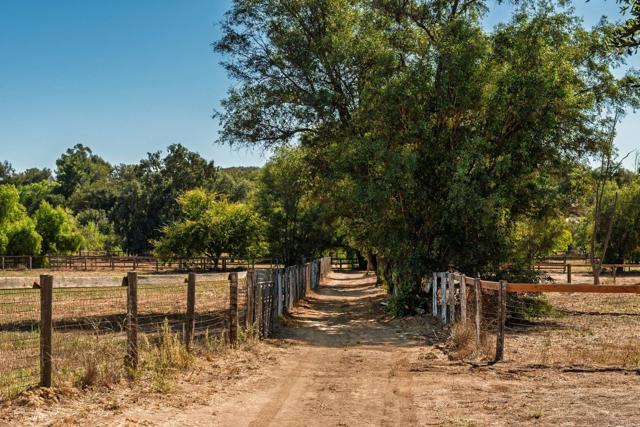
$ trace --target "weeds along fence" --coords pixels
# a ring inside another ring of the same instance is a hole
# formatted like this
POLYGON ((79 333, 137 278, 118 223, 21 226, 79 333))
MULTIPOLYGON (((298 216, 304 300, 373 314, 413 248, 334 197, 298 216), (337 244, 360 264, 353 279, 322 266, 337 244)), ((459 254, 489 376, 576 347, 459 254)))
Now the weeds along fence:
POLYGON ((640 293, 640 285, 595 285, 515 283, 488 281, 448 272, 439 272, 432 275, 425 288, 431 295, 431 314, 443 324, 451 327, 449 349, 455 358, 479 361, 500 361, 504 359, 525 364, 540 365, 563 365, 598 366, 635 369, 640 368, 640 293))
POLYGON ((57 271, 129 271, 152 272, 185 271, 228 271, 247 268, 252 265, 272 265, 272 259, 263 259, 251 261, 234 257, 222 257, 217 260, 209 257, 201 257, 179 258, 164 260, 151 256, 74 255, 72 256, 0 256, 0 271, 13 271, 39 269, 45 269, 57 271))
POLYGON ((308 289, 315 289, 330 269, 330 258, 322 258, 303 265, 280 269, 249 270, 243 278, 237 272, 229 273, 228 280, 205 280, 193 272, 170 284, 138 284, 138 272, 129 272, 123 279, 123 286, 69 288, 56 286, 52 275, 41 275, 38 289, 5 289, 0 291, 0 401, 32 386, 71 385, 80 387, 115 383, 126 377, 144 376, 146 372, 158 372, 180 363, 186 356, 216 349, 227 342, 233 344, 241 337, 254 333, 261 338, 268 337, 274 330, 277 319, 304 297, 308 289))

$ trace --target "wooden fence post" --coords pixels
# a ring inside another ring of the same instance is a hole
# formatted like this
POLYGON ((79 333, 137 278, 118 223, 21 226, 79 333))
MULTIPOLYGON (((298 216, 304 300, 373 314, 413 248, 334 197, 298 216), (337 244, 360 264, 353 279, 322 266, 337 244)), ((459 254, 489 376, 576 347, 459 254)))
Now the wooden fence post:
POLYGON ((127 277, 127 353, 125 361, 125 366, 131 370, 137 369, 139 360, 138 347, 138 327, 137 290, 138 278, 136 272, 128 272, 127 277))
POLYGON ((432 283, 432 316, 437 319, 438 317, 438 311, 437 296, 438 284, 437 280, 438 276, 436 272, 433 272, 432 283))
POLYGON ((505 329, 506 315, 507 286, 507 281, 501 280, 499 286, 499 312, 498 321, 497 336, 496 347, 495 362, 503 360, 504 350, 505 329))
POLYGON ((34 257, 30 256, 29 257, 29 270, 32 270, 32 258, 34 257))
POLYGON ((237 341, 237 334, 238 312, 238 274, 235 272, 229 274, 228 278, 230 287, 230 296, 229 319, 229 341, 231 345, 235 345, 237 341))
POLYGON ((40 386, 45 387, 51 387, 52 383, 52 333, 53 326, 52 322, 53 282, 53 276, 49 275, 41 275, 40 278, 40 386))
POLYGON ((466 282, 466 278, 464 274, 460 276, 460 319, 462 323, 466 326, 466 307, 467 301, 466 282))
POLYGON ((447 323, 447 300, 446 296, 447 280, 447 272, 440 272, 441 288, 441 312, 440 314, 442 323, 446 325, 447 323))
POLYGON ((4 272, 5 269, 5 257, 3 256, 1 256, 1 267, 4 272))
POLYGON ((196 281, 197 277, 195 273, 191 272, 188 275, 187 298, 186 327, 186 334, 185 338, 186 346, 187 350, 191 350, 191 348, 194 336, 195 326, 195 316, 196 294, 196 281))
POLYGON ((482 316, 482 307, 481 284, 479 278, 474 278, 474 285, 476 308, 475 318, 476 332, 476 347, 480 349, 481 343, 481 338, 482 316))
POLYGON ((455 299, 456 301, 455 294, 455 276, 453 273, 449 273, 449 313, 450 323, 455 323, 455 299))
POLYGON ((571 284, 572 282, 572 266, 571 264, 567 264, 566 269, 567 267, 567 283, 571 284))

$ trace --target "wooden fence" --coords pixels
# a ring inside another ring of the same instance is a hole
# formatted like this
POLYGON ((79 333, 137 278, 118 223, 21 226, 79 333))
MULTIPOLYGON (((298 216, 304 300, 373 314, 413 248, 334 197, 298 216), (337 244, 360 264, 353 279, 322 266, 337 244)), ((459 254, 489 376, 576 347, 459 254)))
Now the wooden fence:
POLYGON ((237 271, 230 273, 227 281, 201 279, 194 271, 172 284, 152 285, 139 285, 137 271, 128 272, 123 279, 123 286, 71 288, 56 287, 54 275, 41 275, 37 288, 0 290, 0 368, 0 400, 36 384, 47 387, 60 382, 83 382, 88 369, 97 369, 112 376, 133 374, 142 365, 141 361, 158 352, 157 346, 178 341, 190 352, 211 348, 221 339, 233 345, 237 342, 240 328, 246 329, 247 334, 254 332, 260 338, 267 338, 274 330, 278 319, 303 299, 309 289, 315 289, 331 269, 330 257, 283 269, 249 269, 245 279, 239 279, 237 271))
POLYGON ((273 265, 272 259, 261 259, 252 261, 230 256, 221 257, 218 261, 209 257, 201 257, 179 258, 164 260, 151 256, 80 255, 68 256, 55 256, 0 256, 0 270, 21 270, 44 269, 58 271, 66 270, 71 271, 129 271, 156 272, 181 271, 231 271, 239 269, 245 269, 253 265, 265 265, 269 266, 273 265))
POLYGON ((431 315, 445 325, 453 325, 461 323, 465 327, 473 329, 476 347, 480 348, 487 345, 487 335, 493 334, 495 342, 493 362, 501 361, 504 355, 505 333, 507 314, 515 308, 515 304, 520 304, 517 300, 509 299, 509 294, 568 293, 613 294, 640 294, 640 283, 631 285, 581 285, 568 283, 554 284, 526 283, 509 283, 505 280, 500 282, 483 280, 479 278, 468 277, 462 274, 449 272, 434 272, 423 289, 431 295, 431 315))

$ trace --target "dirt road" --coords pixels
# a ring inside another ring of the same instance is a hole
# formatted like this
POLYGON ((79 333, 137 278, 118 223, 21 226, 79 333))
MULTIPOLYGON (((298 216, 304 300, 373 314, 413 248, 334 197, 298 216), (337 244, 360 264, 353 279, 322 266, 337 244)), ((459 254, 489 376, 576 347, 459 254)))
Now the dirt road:
POLYGON ((260 346, 255 353, 237 352, 229 360, 195 370, 177 383, 172 393, 143 393, 134 389, 116 390, 112 395, 96 394, 24 411, 21 418, 12 418, 11 423, 39 425, 84 425, 91 419, 91 425, 146 426, 355 426, 398 426, 605 425, 628 426, 640 425, 640 376, 633 372, 608 372, 584 373, 532 366, 517 366, 507 362, 492 367, 476 368, 450 360, 440 347, 437 327, 425 318, 390 320, 382 311, 383 292, 375 286, 375 279, 359 273, 341 274, 333 273, 330 280, 293 313, 292 317, 275 338, 260 346))

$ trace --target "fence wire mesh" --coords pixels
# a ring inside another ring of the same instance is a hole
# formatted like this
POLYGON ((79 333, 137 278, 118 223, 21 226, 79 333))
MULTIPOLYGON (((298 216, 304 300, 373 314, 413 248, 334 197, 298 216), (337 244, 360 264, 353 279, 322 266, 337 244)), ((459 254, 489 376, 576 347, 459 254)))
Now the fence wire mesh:
POLYGON ((507 312, 505 348, 505 358, 526 364, 600 366, 611 367, 640 368, 640 295, 563 293, 535 294, 509 294, 507 302, 507 312))
MULTIPOLYGON (((186 276, 166 284, 139 284, 135 272, 122 281, 123 286, 79 287, 62 287, 53 280, 50 311, 52 323, 51 373, 54 385, 86 386, 111 384, 130 374, 131 361, 135 354, 139 370, 166 361, 166 351, 184 352, 216 349, 230 340, 229 333, 232 317, 230 288, 235 287, 236 273, 233 281, 193 275, 190 282, 186 276)), ((0 394, 0 401, 40 382, 41 346, 40 322, 42 301, 41 289, 0 290, 0 394)), ((261 269, 248 272, 247 277, 237 279, 237 308, 238 324, 254 328, 261 338, 269 336, 274 330, 278 316, 305 296, 307 289, 315 289, 328 270, 329 259, 283 269, 261 269)))
POLYGON ((126 288, 120 287, 72 288, 53 288, 53 320, 53 366, 54 380, 56 384, 70 383, 74 385, 90 385, 99 378, 103 378, 107 375, 116 377, 122 375, 122 362, 126 345, 125 322, 127 307, 126 288))
POLYGON ((25 389, 38 383, 39 377, 39 333, 40 297, 38 289, 17 289, 13 290, 0 290, 0 400, 8 398, 25 389))

